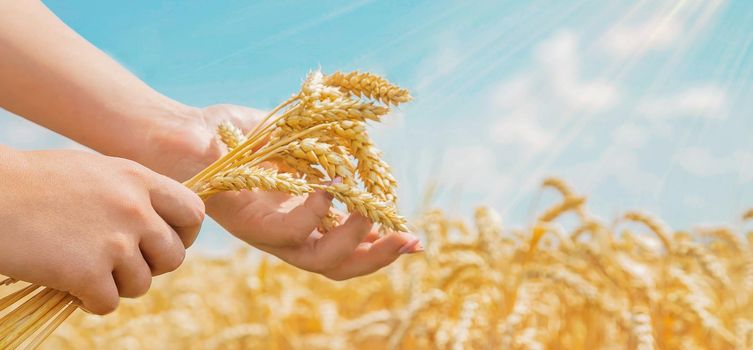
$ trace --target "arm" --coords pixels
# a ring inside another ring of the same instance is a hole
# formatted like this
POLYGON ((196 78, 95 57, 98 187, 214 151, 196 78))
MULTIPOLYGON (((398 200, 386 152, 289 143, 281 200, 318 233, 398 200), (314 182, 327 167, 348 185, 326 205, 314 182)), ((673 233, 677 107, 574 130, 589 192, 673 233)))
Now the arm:
MULTIPOLYGON (((190 140, 196 152, 211 151, 211 144, 195 145, 199 137, 181 133, 199 129, 182 127, 202 120, 196 117, 199 111, 164 96, 147 85, 65 25, 39 1, 0 1, 0 105, 12 112, 79 142, 104 154, 129 158, 143 164, 158 163, 145 148, 170 137, 167 132, 173 132, 172 139, 190 140)), ((172 169, 157 169, 169 173, 172 169)))
MULTIPOLYGON (((189 107, 165 97, 152 89, 75 33, 39 2, 30 1, 0 2, 0 104, 12 111, 103 153, 132 159, 158 172, 179 180, 185 180, 218 158, 224 150, 215 136, 216 125, 226 119, 247 130, 254 126, 259 116, 255 110, 245 107, 222 105, 199 108, 189 107)), ((416 237, 406 233, 397 233, 378 238, 369 221, 354 214, 336 230, 324 236, 314 230, 327 213, 332 199, 323 191, 299 198, 272 193, 243 191, 216 195, 207 202, 207 212, 229 231, 241 239, 294 265, 336 279, 343 279, 372 272, 394 261, 400 254, 420 250, 416 237)))

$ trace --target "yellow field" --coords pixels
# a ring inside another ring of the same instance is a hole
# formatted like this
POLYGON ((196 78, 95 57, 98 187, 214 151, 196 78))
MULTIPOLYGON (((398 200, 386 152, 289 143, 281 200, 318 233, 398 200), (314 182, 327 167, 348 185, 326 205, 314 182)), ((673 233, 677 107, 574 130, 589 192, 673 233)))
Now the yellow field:
POLYGON ((278 262, 255 261, 256 255, 244 249, 232 256, 216 259, 192 256, 179 271, 156 280, 147 297, 125 302, 115 314, 104 317, 76 313, 44 344, 46 349, 411 349, 685 349, 700 348, 723 349, 750 347, 753 315, 750 290, 753 285, 753 257, 748 240, 741 233, 722 228, 674 232, 642 214, 630 213, 608 225, 589 216, 583 200, 558 181, 548 179, 544 186, 557 189, 563 199, 544 212, 528 230, 506 230, 491 210, 479 208, 471 225, 438 211, 429 211, 416 222, 426 240, 427 253, 404 257, 389 268, 369 276, 343 282, 333 282, 278 262), (567 215, 570 225, 558 225, 561 216, 567 215))

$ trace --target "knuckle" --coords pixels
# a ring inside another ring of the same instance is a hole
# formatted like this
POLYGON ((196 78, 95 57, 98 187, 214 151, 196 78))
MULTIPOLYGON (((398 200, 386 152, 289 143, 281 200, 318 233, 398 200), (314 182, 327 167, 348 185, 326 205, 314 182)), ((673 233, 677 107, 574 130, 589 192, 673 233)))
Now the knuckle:
POLYGON ((114 258, 119 261, 132 255, 133 254, 134 246, 130 239, 122 234, 114 234, 108 241, 107 251, 111 253, 114 258))
POLYGON ((102 280, 102 277, 104 273, 101 269, 97 268, 94 264, 88 264, 76 269, 76 274, 72 276, 78 276, 74 279, 77 280, 79 286, 86 286, 95 284, 102 280))
POLYGON ((135 199, 130 199, 126 198, 126 199, 122 201, 121 208, 124 215, 130 220, 143 221, 147 218, 147 209, 139 200, 135 199))
POLYGON ((126 176, 126 177, 137 178, 144 176, 144 167, 138 163, 134 161, 126 159, 118 159, 121 163, 121 168, 122 174, 126 176))

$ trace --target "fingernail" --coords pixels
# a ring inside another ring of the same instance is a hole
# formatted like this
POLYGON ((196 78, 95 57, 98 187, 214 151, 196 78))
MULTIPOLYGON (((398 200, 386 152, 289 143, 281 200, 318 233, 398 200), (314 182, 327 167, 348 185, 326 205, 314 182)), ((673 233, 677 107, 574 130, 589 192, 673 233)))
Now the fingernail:
POLYGON ((417 244, 411 252, 408 253, 419 253, 424 251, 424 248, 420 242, 419 244, 417 244))
POLYGON ((413 252, 417 245, 418 246, 420 242, 418 238, 414 238, 414 239, 408 242, 401 247, 398 252, 400 254, 404 254, 413 252))

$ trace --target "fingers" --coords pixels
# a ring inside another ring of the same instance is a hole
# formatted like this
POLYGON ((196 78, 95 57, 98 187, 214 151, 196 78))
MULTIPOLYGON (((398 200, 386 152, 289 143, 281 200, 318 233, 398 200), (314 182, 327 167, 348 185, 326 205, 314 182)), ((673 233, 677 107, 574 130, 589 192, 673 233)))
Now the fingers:
POLYGON ((118 290, 111 274, 106 273, 104 274, 99 274, 98 278, 87 281, 82 287, 81 291, 70 291, 73 295, 80 299, 83 304, 84 309, 94 314, 103 315, 113 312, 117 307, 119 303, 119 299, 118 290))
POLYGON ((378 239, 382 237, 381 236, 378 231, 371 231, 364 237, 363 242, 370 243, 372 243, 378 239))
POLYGON ((148 229, 147 233, 142 238, 139 244, 140 250, 151 271, 151 275, 156 276, 173 271, 181 265, 185 257, 185 249, 184 244, 181 239, 170 226, 163 222, 161 223, 156 223, 153 228, 148 229))
POLYGON ((151 180, 150 195, 153 208, 162 218, 165 222, 171 226, 181 239, 185 248, 189 247, 195 240, 197 236, 204 218, 205 209, 204 204, 198 196, 185 186, 166 177, 155 173, 151 180))
POLYGON ((372 243, 364 242, 360 244, 353 254, 336 267, 322 274, 327 277, 336 280, 343 280, 372 273, 393 262, 402 254, 407 254, 423 250, 420 243, 416 237, 407 233, 393 233, 378 239, 372 243))
POLYGON ((287 213, 273 212, 264 217, 261 223, 262 232, 268 232, 270 237, 278 237, 284 243, 291 245, 301 245, 327 214, 332 202, 332 197, 324 191, 317 191, 309 194, 304 202, 287 213))
POLYGON ((373 225, 369 219, 359 214, 352 214, 346 221, 321 238, 315 241, 311 247, 313 251, 312 257, 318 266, 318 270, 328 270, 338 265, 345 259, 353 253, 353 252, 370 232, 373 225))
POLYGON ((143 295, 148 291, 151 284, 152 277, 152 273, 148 264, 137 247, 135 247, 132 254, 125 257, 115 268, 112 274, 120 296, 130 298, 135 298, 143 295))

